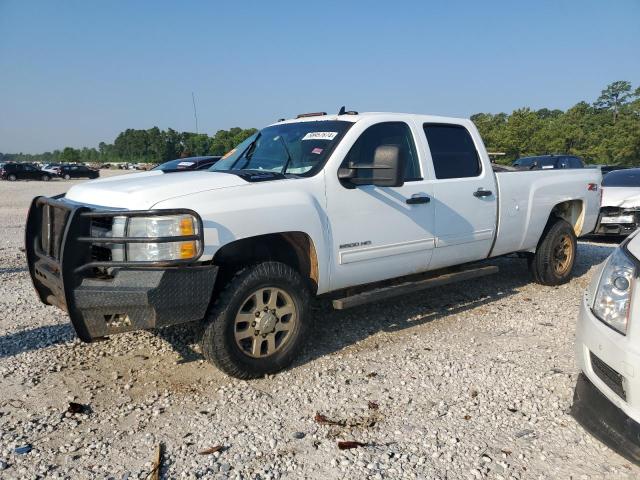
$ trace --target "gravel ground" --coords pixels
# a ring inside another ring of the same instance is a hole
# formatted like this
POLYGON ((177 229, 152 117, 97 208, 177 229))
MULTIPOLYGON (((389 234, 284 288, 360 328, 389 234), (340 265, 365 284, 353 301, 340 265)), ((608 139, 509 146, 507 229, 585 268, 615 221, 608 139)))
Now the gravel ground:
POLYGON ((580 299, 594 268, 612 251, 613 243, 580 242, 576 279, 555 289, 531 284, 524 259, 508 258, 493 261, 501 267, 500 275, 441 288, 393 301, 339 312, 320 301, 315 307, 317 322, 311 344, 292 369, 268 378, 249 382, 230 379, 202 360, 193 328, 185 327, 120 335, 95 344, 81 344, 63 312, 39 303, 28 278, 22 246, 25 215, 32 195, 62 193, 74 182, 0 182, 0 335, 0 478, 147 479, 158 443, 163 445, 162 478, 480 479, 638 478, 640 471, 587 434, 568 413, 577 376, 573 353, 574 328, 580 299), (349 450, 338 450, 339 440, 354 440, 367 445, 349 450), (79 414, 67 412, 71 400, 89 406, 79 414), (335 425, 314 421, 318 412, 335 425), (17 454, 15 448, 30 445, 29 453, 17 454), (206 448, 223 447, 215 453, 201 454, 206 448))

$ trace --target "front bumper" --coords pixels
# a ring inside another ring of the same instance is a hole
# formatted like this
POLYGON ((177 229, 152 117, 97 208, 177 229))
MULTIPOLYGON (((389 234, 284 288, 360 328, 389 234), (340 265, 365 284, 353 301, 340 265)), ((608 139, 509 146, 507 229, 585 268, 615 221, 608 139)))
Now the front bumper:
POLYGON ((588 292, 583 296, 576 332, 576 359, 581 372, 574 394, 572 413, 581 424, 596 437, 613 449, 632 461, 640 464, 640 353, 629 336, 622 335, 607 326, 595 317, 591 310, 592 299, 588 292))
POLYGON ((584 374, 580 374, 576 385, 571 413, 580 424, 593 435, 610 448, 634 463, 640 464, 640 424, 628 416, 620 409, 613 405, 605 395, 592 384, 584 374))
POLYGON ((203 265, 192 262, 177 261, 169 262, 126 262, 96 261, 92 253, 91 222, 97 213, 88 207, 70 205, 55 199, 36 197, 29 211, 25 235, 25 244, 29 271, 34 287, 43 303, 56 306, 68 312, 71 321, 80 339, 85 341, 127 331, 160 327, 202 319, 209 304, 218 268, 213 265, 203 265), (108 275, 104 275, 100 267, 111 267, 108 275))
POLYGON ((625 236, 634 232, 640 225, 640 211, 636 210, 627 210, 611 207, 603 207, 600 212, 598 218, 594 231, 591 233, 598 235, 604 235, 625 236), (633 221, 631 222, 624 222, 608 223, 602 219, 614 217, 620 217, 623 216, 632 217, 633 221))

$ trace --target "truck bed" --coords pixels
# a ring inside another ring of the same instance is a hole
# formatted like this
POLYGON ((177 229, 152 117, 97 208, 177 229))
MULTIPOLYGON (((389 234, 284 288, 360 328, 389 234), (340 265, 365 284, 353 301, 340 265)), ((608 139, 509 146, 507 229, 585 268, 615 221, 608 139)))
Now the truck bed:
POLYGON ((497 256, 520 251, 534 251, 548 220, 548 212, 558 204, 565 208, 570 217, 576 236, 586 235, 594 229, 597 221, 600 199, 599 191, 601 180, 601 174, 598 169, 579 169, 531 170, 501 171, 495 172, 499 202, 497 237, 490 256, 497 256))

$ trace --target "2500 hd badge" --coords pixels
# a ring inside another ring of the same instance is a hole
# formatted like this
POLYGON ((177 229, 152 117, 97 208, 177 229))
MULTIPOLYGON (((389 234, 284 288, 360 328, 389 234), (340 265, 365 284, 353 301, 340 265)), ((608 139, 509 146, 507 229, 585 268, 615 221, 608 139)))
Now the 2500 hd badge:
POLYGON ((339 249, 351 248, 360 246, 364 246, 371 245, 372 241, 368 240, 367 241, 357 242, 339 245, 339 249))

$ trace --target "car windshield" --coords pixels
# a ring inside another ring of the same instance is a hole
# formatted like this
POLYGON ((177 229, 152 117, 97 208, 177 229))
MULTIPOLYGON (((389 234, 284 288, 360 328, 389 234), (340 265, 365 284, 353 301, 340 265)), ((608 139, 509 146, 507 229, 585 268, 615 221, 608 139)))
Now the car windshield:
POLYGON ((188 158, 178 159, 169 161, 159 165, 153 168, 153 170, 161 170, 165 171, 170 170, 182 170, 191 169, 195 166, 197 162, 188 158))
POLYGON ((310 175, 323 164, 345 133, 351 127, 352 122, 328 120, 278 124, 265 128, 250 137, 229 152, 217 163, 208 170, 213 171, 235 171, 246 170, 275 172, 283 174, 310 175))
POLYGON ((640 169, 629 169, 625 170, 619 170, 611 172, 605 175, 602 182, 602 187, 640 187, 640 169))
POLYGON ((550 168, 555 167, 557 157, 524 157, 517 160, 513 163, 513 166, 528 167, 532 167, 535 163, 538 168, 550 168))

